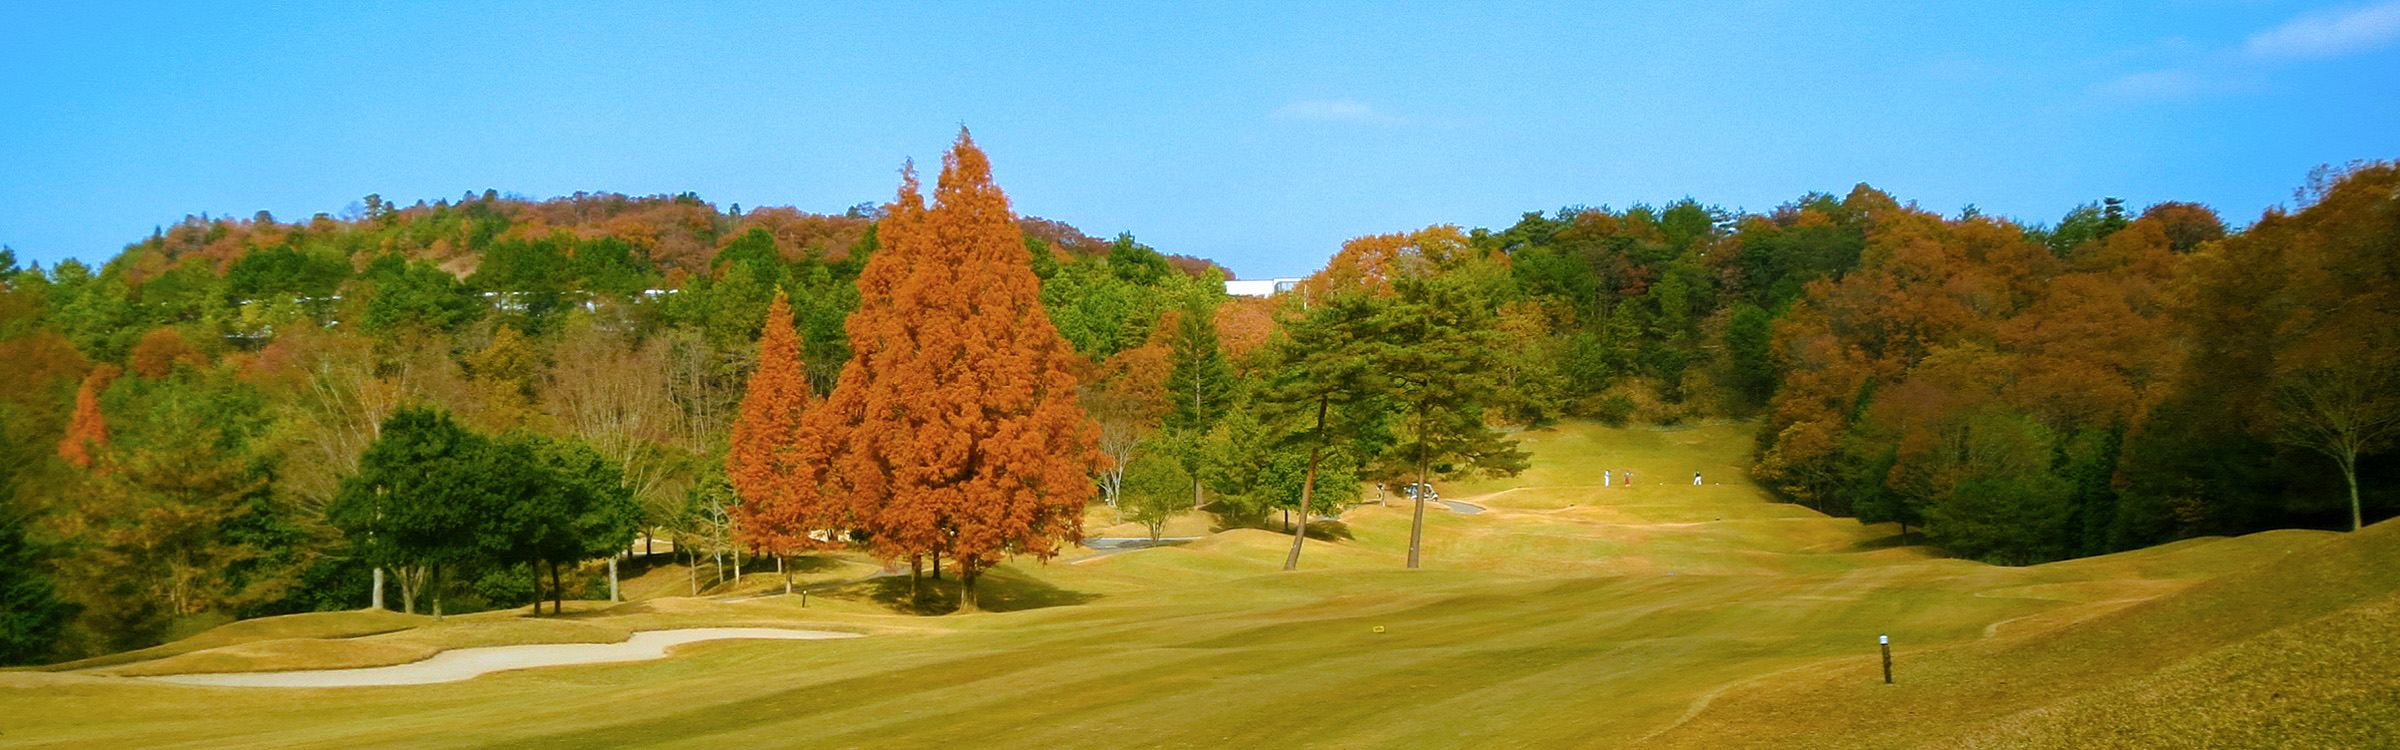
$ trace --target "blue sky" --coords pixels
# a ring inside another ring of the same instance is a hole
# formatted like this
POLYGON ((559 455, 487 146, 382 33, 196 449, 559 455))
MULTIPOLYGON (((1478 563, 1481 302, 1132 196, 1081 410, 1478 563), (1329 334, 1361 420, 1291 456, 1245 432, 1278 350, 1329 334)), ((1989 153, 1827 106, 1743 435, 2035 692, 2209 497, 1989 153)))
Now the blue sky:
POLYGON ((101 259, 187 214, 304 216, 339 211, 370 192, 404 203, 493 189, 538 198, 577 192, 696 193, 713 202, 831 212, 892 196, 902 160, 935 161, 961 123, 971 127, 1019 212, 1065 221, 1098 236, 1128 231, 1161 250, 1216 259, 1247 279, 1315 270, 1346 238, 1442 223, 1505 228, 1525 211, 1694 199, 1759 212, 1812 191, 1843 192, 1861 181, 1948 214, 1972 202, 1985 212, 2043 223, 2098 197, 2207 202, 2238 226, 2291 197, 2313 165, 2400 157, 2400 2, 2189 1, 1936 4, 1896 10, 1869 3, 1219 4, 1183 9, 1145 3, 773 4, 632 3, 571 9, 528 3, 376 3, 370 9, 201 4, 12 3, 0 11, 0 239, 24 260, 101 259))

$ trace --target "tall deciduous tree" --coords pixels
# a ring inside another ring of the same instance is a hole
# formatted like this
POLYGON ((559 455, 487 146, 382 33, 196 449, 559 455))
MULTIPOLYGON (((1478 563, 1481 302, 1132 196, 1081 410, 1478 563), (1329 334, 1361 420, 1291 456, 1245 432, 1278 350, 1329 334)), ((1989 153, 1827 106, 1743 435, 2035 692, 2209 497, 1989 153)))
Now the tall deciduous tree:
POLYGON ((2389 508, 2389 500, 2354 480, 2372 476, 2377 460, 2388 456, 2400 380, 2393 330, 2400 321, 2400 224, 2400 164, 2375 163, 2313 173, 2296 212, 2274 209, 2237 235, 2204 244, 2184 259, 2188 270, 2172 298, 2188 337, 2176 386, 2178 400, 2154 409, 2140 432, 2128 437, 2126 464, 2139 470, 2132 492, 2154 497, 2199 496, 2215 530, 2239 531, 2273 522, 2274 514, 2317 513, 2332 521, 2338 505, 2315 501, 2316 492, 2276 498, 2295 487, 2334 485, 2316 471, 2295 471, 2263 449, 2270 440, 2324 454, 2335 462, 2350 491, 2350 521, 2360 526, 2389 508), (2166 427, 2176 410, 2199 417, 2166 427))
POLYGON ((1076 400, 1075 355, 1044 313, 1021 233, 990 173, 989 161, 963 130, 944 163, 932 208, 926 208, 910 173, 877 232, 882 245, 860 276, 861 306, 848 323, 854 355, 826 403, 811 420, 834 446, 825 483, 847 498, 882 555, 915 559, 945 553, 959 563, 962 608, 975 607, 974 579, 1012 552, 1047 559, 1060 541, 1080 537, 1081 508, 1094 490, 1088 475, 1103 462, 1095 449, 1096 429, 1076 400))
POLYGON ((2358 477, 2358 456, 2384 445, 2400 432, 2400 397, 2395 397, 2395 389, 2400 389, 2400 371, 2387 355, 2381 363, 2341 363, 2301 369, 2287 376, 2275 393, 2282 429, 2276 436, 2281 441, 2325 454, 2336 462, 2348 487, 2351 529, 2355 531, 2363 526, 2358 477))
MULTIPOLYGON (((782 559, 812 545, 810 531, 829 527, 835 518, 827 512, 806 456, 822 456, 822 447, 804 435, 804 421, 813 398, 800 357, 801 345, 791 319, 791 309, 785 294, 778 289, 767 311, 758 349, 758 361, 735 421, 726 461, 726 475, 741 502, 732 509, 738 538, 756 550, 782 559)), ((791 582, 787 575, 785 583, 788 594, 791 582)))
POLYGON ((2278 246, 2287 271, 2281 301, 2290 308, 2276 335, 2281 341, 2274 390, 2279 440, 2325 454, 2337 463, 2348 486, 2351 527, 2364 525, 2358 473, 2359 456, 2389 447, 2400 434, 2400 288, 2400 191, 2400 164, 2354 165, 2317 192, 2315 202, 2288 220, 2263 220, 2242 238, 2242 242, 2278 246))
POLYGON ((690 479, 694 455, 683 447, 681 410, 671 397, 669 365, 671 345, 666 336, 655 336, 637 344, 583 313, 570 315, 558 348, 557 358, 576 366, 552 368, 545 380, 544 399, 555 422, 623 469, 625 485, 644 510, 646 528, 653 532, 668 525, 684 504, 683 483, 690 479))

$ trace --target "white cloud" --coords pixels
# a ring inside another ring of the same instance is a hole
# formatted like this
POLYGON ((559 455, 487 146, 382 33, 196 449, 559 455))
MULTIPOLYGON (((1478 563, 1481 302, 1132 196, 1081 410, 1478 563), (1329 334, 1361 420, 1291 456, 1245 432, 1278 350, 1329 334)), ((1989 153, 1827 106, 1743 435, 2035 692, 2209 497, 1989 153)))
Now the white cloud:
POLYGON ((1291 102, 1269 114, 1270 119, 1295 121, 1346 122, 1382 124, 1396 122, 1396 118, 1378 112, 1370 105, 1361 101, 1343 99, 1339 100, 1307 100, 1291 102))
POLYGON ((2250 57, 2262 59, 2303 59, 2336 57, 2374 49, 2400 39, 2400 0, 2388 1, 2355 9, 2318 11, 2303 15, 2272 29, 2252 35, 2247 41, 2245 51, 2250 57))
MULTIPOLYGON (((2303 14, 2275 27, 2250 35, 2240 50, 2221 49, 2178 64, 2123 75, 2091 87, 2091 93, 2111 100, 2164 100, 2256 92, 2272 87, 2271 74, 2277 63, 2302 60, 2325 59, 2371 51, 2400 41, 2400 0, 2383 0, 2375 4, 2342 9, 2326 9, 2303 14)), ((2160 49, 2192 57, 2189 43, 2179 38, 2161 41, 2160 49)))

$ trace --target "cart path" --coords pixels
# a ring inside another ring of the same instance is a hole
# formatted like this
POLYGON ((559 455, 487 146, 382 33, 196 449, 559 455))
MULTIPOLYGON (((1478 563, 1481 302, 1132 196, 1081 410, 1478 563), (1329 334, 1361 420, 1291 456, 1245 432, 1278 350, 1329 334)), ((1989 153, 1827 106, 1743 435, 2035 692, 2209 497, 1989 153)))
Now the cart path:
POLYGON ((134 678, 191 685, 258 687, 331 687, 409 685, 459 681, 498 671, 537 667, 652 660, 667 657, 669 648, 695 642, 725 639, 829 639, 862 637, 855 633, 767 628, 694 628, 635 632, 627 641, 609 644, 540 644, 456 649, 443 651, 423 661, 383 667, 296 671, 172 675, 134 678))

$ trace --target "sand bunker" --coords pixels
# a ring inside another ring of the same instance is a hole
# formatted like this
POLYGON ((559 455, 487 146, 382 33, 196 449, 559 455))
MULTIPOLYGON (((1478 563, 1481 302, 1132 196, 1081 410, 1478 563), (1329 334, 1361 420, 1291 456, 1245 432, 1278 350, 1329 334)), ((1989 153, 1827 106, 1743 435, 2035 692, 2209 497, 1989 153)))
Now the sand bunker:
POLYGON ((329 687, 427 684, 465 680, 491 672, 534 667, 650 660, 665 657, 670 647, 701 641, 725 639, 825 639, 860 637, 854 633, 763 628, 697 628, 637 632, 624 642, 605 644, 549 644, 469 648, 445 651, 423 661, 384 667, 299 671, 171 675, 136 678, 193 685, 264 687, 329 687))

